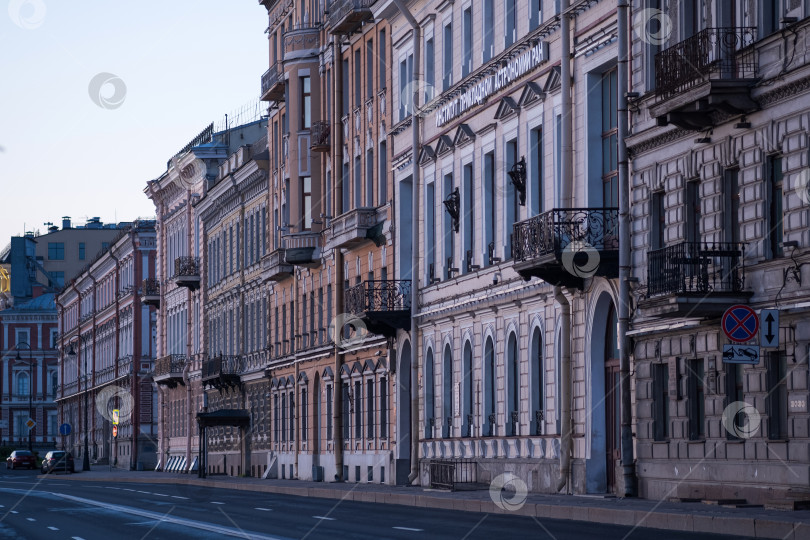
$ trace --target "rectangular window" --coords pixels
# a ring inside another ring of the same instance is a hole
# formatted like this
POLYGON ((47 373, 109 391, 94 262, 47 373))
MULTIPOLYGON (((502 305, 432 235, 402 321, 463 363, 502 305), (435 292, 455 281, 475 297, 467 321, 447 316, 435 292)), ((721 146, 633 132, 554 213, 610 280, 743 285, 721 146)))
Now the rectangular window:
POLYGON ((366 71, 367 69, 366 78, 366 97, 371 99, 374 95, 374 49, 372 40, 368 40, 366 43, 366 71))
POLYGON ((387 88, 386 79, 387 68, 386 53, 386 34, 385 30, 380 30, 379 37, 379 67, 378 71, 379 75, 379 85, 380 89, 387 88))
POLYGON ((485 235, 484 240, 486 252, 485 264, 490 265, 495 264, 495 230, 496 224, 495 181, 495 156, 494 152, 490 152, 484 155, 484 161, 483 165, 484 173, 484 201, 485 235))
POLYGON ((343 161, 343 159, 341 156, 342 166, 342 203, 341 214, 350 210, 350 189, 349 164, 347 161, 343 161))
POLYGON ((432 280, 436 279, 435 271, 436 267, 435 252, 436 241, 435 210, 435 183, 431 182, 426 185, 425 217, 426 225, 425 234, 426 246, 427 268, 426 267, 427 276, 426 281, 428 286, 432 284, 432 280))
POLYGON ((301 310, 302 318, 302 336, 303 346, 305 349, 308 345, 308 334, 303 330, 306 329, 308 320, 307 318, 308 314, 307 309, 307 295, 303 293, 302 298, 302 305, 301 310))
POLYGON ((432 100, 434 92, 433 89, 435 86, 435 57, 434 40, 431 36, 425 43, 425 80, 426 84, 425 90, 424 103, 427 103, 432 100))
MULTIPOLYGON (((447 280, 453 277, 452 271, 454 259, 454 229, 451 217, 447 211, 443 212, 445 225, 444 228, 444 257, 446 276, 447 280)), ((453 177, 452 173, 444 174, 444 200, 447 200, 450 195, 453 191, 453 177)))
POLYGON ((342 401, 343 413, 342 418, 343 420, 342 425, 343 437, 344 441, 349 441, 351 432, 350 429, 350 422, 351 418, 350 414, 349 383, 343 383, 342 386, 343 393, 342 394, 342 401))
POLYGON ((768 156, 766 164, 766 176, 769 201, 768 216, 768 237, 769 257, 772 258, 782 257, 784 254, 782 246, 784 229, 783 220, 783 180, 782 157, 777 155, 772 156, 768 156))
POLYGON ((474 213, 475 189, 472 164, 463 165, 463 187, 464 191, 463 196, 463 217, 464 223, 463 238, 465 254, 464 265, 465 272, 470 272, 474 263, 474 255, 473 251, 474 245, 474 236, 475 220, 474 213))
POLYGON ((294 394, 290 392, 289 397, 289 439, 291 442, 295 440, 295 401, 294 394))
POLYGON ((80 260, 84 260, 85 258, 86 246, 84 242, 80 242, 78 245, 78 256, 80 260))
POLYGON ((301 129, 309 129, 311 125, 311 80, 309 76, 300 77, 301 95, 301 129))
POLYGON ((530 131, 530 143, 531 149, 530 151, 531 167, 530 207, 532 215, 539 215, 543 210, 543 181, 542 183, 543 161, 542 128, 538 127, 530 131))
POLYGON ((410 94, 410 85, 412 78, 413 55, 409 54, 405 59, 400 62, 400 97, 399 120, 401 121, 405 119, 411 112, 409 105, 412 101, 413 97, 410 94))
POLYGON ((512 168, 518 161, 518 151, 517 138, 506 142, 506 161, 507 165, 503 181, 505 183, 507 195, 506 199, 506 247, 505 256, 510 259, 512 258, 512 236, 513 224, 517 221, 518 211, 518 193, 506 172, 512 168))
POLYGON ((494 29, 495 25, 493 24, 494 18, 494 0, 484 0, 483 15, 482 24, 483 22, 483 43, 482 58, 483 62, 489 61, 494 55, 494 29))
POLYGON ((48 260, 64 260, 64 242, 48 242, 48 260))
POLYGON ((699 440, 703 438, 705 434, 705 406, 704 383, 704 363, 703 359, 689 359, 688 363, 687 386, 689 440, 699 440))
POLYGON ((388 413, 387 408, 387 379, 383 376, 380 380, 380 390, 379 394, 380 398, 380 437, 383 438, 387 437, 387 417, 388 413))
POLYGON ((536 29, 542 21, 542 0, 530 0, 529 5, 530 3, 529 24, 529 31, 536 29))
POLYGON ((374 168, 375 164, 372 148, 366 151, 366 168, 365 185, 366 189, 365 206, 368 207, 373 207, 373 190, 374 168))
POLYGON ((651 211, 651 248, 655 250, 663 248, 665 244, 665 209, 664 204, 665 196, 665 192, 661 191, 657 191, 652 194, 651 211))
MULTIPOLYGON (((700 184, 699 180, 693 180, 686 183, 685 217, 686 219, 686 242, 699 243, 701 236, 700 230, 701 212, 701 204, 699 192, 700 184)), ((663 247, 663 243, 658 247, 663 247)), ((661 193, 662 197, 663 200, 663 193, 661 193)))
POLYGON ((506 0, 505 27, 505 47, 511 46, 516 40, 517 15, 516 8, 516 0, 506 0))
POLYGON ((472 8, 470 7, 464 10, 462 19, 463 29, 463 52, 462 73, 462 77, 466 77, 472 70, 472 8))
POLYGON ((303 228, 305 230, 310 230, 312 226, 312 204, 311 181, 311 177, 307 176, 302 178, 302 187, 303 191, 302 196, 302 206, 303 228))
POLYGON ((618 138, 617 89, 617 70, 613 69, 602 76, 601 86, 602 102, 602 126, 601 130, 602 146, 602 164, 603 204, 605 208, 618 208, 618 138))
POLYGON ((361 383, 360 381, 356 381, 354 385, 354 413, 355 435, 355 439, 362 439, 362 396, 363 398, 361 383))
POLYGON ((354 183, 354 208, 360 208, 362 205, 362 188, 363 180, 362 175, 361 156, 357 155, 354 160, 354 167, 353 171, 354 183))
POLYGON ((378 146, 379 150, 378 160, 379 158, 378 181, 378 204, 383 205, 387 203, 387 180, 388 176, 387 165, 387 144, 385 141, 381 141, 378 146))
POLYGON ((48 273, 51 280, 56 287, 64 287, 65 277, 65 271, 53 271, 48 273))
POLYGON ((555 120, 554 127, 555 131, 554 150, 554 167, 555 189, 554 196, 555 206, 561 206, 561 201, 560 199, 562 191, 562 174, 561 163, 562 141, 562 132, 561 134, 562 125, 561 114, 555 112, 555 120))
POLYGON ((375 425, 376 425, 374 417, 375 412, 374 399, 374 387, 373 380, 366 380, 366 411, 367 415, 366 422, 366 435, 368 439, 373 439, 375 436, 375 425))
POLYGON ((342 64, 342 112, 344 116, 349 113, 350 105, 350 92, 349 69, 349 59, 343 59, 342 64))
POLYGON ((653 364, 653 386, 652 390, 653 394, 653 432, 654 440, 659 441, 663 441, 667 439, 669 435, 669 373, 668 364, 653 364))
POLYGON ((354 95, 355 99, 354 103, 355 107, 360 107, 362 100, 362 81, 361 58, 361 52, 359 48, 354 51, 354 61, 352 67, 354 71, 354 95))
MULTIPOLYGON (((743 383, 743 365, 735 363, 725 363, 725 370, 726 400, 726 406, 736 402, 744 402, 743 383)), ((745 414, 739 411, 733 420, 735 426, 739 427, 743 426, 746 420, 745 414)), ((726 429, 726 435, 728 439, 734 440, 739 438, 733 430, 726 429)))
POLYGON ((301 411, 301 440, 305 442, 307 441, 308 421, 308 406, 307 391, 306 387, 301 389, 301 399, 300 403, 301 411))
POLYGON ((787 370, 786 355, 784 351, 768 352, 767 361, 767 386, 768 390, 767 399, 768 429, 768 437, 772 440, 783 440, 788 438, 787 386, 787 370))
POLYGON ((453 57, 453 46, 452 23, 449 23, 444 26, 443 41, 444 52, 443 59, 443 83, 442 90, 445 91, 452 85, 453 57))
POLYGON ((332 409, 333 411, 332 384, 326 386, 326 437, 328 441, 332 439, 333 418, 332 409))

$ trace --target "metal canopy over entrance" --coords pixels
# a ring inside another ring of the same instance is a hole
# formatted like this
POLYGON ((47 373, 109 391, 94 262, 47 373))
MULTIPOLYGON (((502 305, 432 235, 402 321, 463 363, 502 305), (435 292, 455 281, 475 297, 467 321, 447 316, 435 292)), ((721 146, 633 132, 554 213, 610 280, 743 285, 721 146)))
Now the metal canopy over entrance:
POLYGON ((244 461, 245 456, 249 454, 249 448, 247 448, 246 432, 250 424, 250 415, 248 411, 244 409, 222 409, 217 411, 207 412, 201 412, 197 413, 199 432, 199 447, 200 465, 198 469, 198 477, 203 478, 207 476, 208 466, 208 448, 206 432, 207 428, 212 427, 230 426, 240 428, 240 438, 242 442, 240 450, 240 461, 244 461))

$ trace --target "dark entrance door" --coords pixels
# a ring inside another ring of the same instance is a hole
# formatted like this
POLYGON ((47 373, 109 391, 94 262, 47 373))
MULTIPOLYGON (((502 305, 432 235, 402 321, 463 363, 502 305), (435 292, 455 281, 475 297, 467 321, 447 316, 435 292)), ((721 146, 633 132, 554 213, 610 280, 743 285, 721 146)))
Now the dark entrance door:
POLYGON ((613 494, 616 490, 616 466, 620 459, 620 383, 618 339, 615 311, 611 308, 606 326, 605 347, 605 414, 607 491, 613 494))

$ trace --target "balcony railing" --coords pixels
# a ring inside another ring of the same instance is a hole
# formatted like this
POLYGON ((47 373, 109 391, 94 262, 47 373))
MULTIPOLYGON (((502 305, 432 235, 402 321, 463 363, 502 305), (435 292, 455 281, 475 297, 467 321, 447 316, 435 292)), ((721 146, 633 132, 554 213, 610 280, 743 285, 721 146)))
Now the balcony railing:
POLYGON ((280 100, 284 98, 284 78, 283 63, 277 62, 267 70, 261 77, 261 97, 263 101, 280 100))
POLYGON ((133 364, 131 355, 125 355, 117 359, 118 371, 118 376, 120 377, 132 373, 132 364, 133 364))
POLYGON ((411 304, 411 280, 369 280, 346 290, 345 300, 346 310, 351 313, 358 314, 365 312, 376 312, 410 310, 411 304))
POLYGON ((326 121, 317 121, 312 123, 310 131, 310 146, 311 150, 316 151, 328 152, 330 144, 330 123, 326 121))
POLYGON ((195 257, 183 256, 175 258, 174 279, 177 285, 189 288, 193 290, 199 287, 200 276, 199 259, 195 257))
POLYGON ((171 354, 160 358, 155 361, 154 376, 156 381, 160 378, 177 376, 181 377, 187 362, 186 354, 171 354))
POLYGON ((744 244, 720 242, 714 243, 700 243, 685 242, 648 252, 648 296, 663 295, 727 293, 739 293, 743 291, 745 279, 744 264, 744 244))
POLYGON ((109 381, 113 379, 115 375, 116 366, 112 365, 100 369, 95 372, 94 384, 98 385, 109 381))
POLYGON ((66 397, 75 394, 79 391, 78 381, 72 381, 74 382, 64 384, 62 387, 62 397, 66 397))
POLYGON ((665 99, 698 85, 709 79, 747 80, 756 78, 758 67, 755 49, 751 46, 757 39, 757 28, 706 28, 693 36, 657 54, 655 58, 656 78, 656 93, 659 99, 665 99))
POLYGON ((574 208, 570 209, 554 209, 514 225, 512 238, 515 269, 526 278, 536 276, 554 284, 579 285, 583 278, 595 275, 613 277, 617 274, 618 240, 618 208, 574 208))
POLYGON ((148 305, 159 306, 160 300, 160 281, 154 278, 150 278, 143 280, 141 288, 141 299, 144 304, 148 305))
POLYGON ((262 271, 264 279, 268 279, 276 281, 282 281, 291 275, 293 271, 293 266, 285 262, 285 248, 272 250, 267 256, 262 259, 262 271))
POLYGON ((282 244, 284 248, 284 258, 285 262, 291 265, 310 267, 310 268, 319 266, 319 257, 317 253, 320 243, 321 234, 319 232, 307 231, 289 234, 282 236, 282 244))
POLYGON ((364 21, 372 19, 372 15, 370 7, 376 0, 338 0, 330 6, 330 11, 327 23, 330 28, 330 33, 335 34, 343 34, 350 33, 364 21))
POLYGON ((244 372, 246 363, 244 357, 237 355, 221 355, 203 362, 201 368, 201 376, 203 384, 219 388, 226 386, 238 385, 240 381, 240 375, 244 372))

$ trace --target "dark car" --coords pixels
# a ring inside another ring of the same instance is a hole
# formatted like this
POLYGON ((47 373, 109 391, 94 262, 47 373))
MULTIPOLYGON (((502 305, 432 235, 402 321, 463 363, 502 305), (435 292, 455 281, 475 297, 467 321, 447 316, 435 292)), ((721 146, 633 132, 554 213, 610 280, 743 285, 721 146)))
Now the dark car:
POLYGON ((42 474, 47 474, 53 471, 75 472, 73 456, 68 452, 55 450, 47 453, 41 464, 41 470, 42 474))
POLYGON ((6 462, 7 469, 25 468, 32 469, 35 467, 35 458, 32 452, 25 450, 16 450, 11 453, 6 462))

